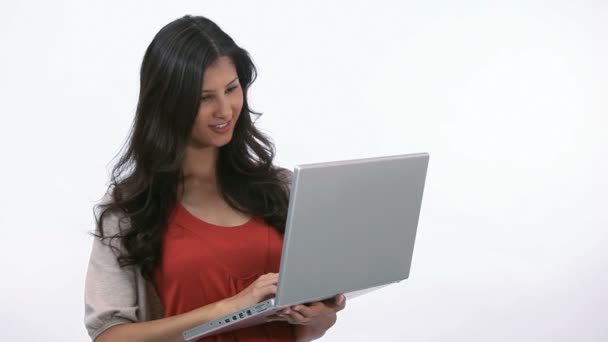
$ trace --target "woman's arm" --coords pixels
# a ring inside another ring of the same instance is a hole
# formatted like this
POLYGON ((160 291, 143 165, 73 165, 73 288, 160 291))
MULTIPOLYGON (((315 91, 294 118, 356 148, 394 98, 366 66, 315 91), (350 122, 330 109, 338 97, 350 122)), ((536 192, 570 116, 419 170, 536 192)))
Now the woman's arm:
POLYGON ((221 317, 257 303, 270 296, 276 294, 278 278, 278 274, 270 273, 261 276, 244 290, 235 296, 204 306, 186 313, 157 320, 133 323, 119 324, 107 329, 94 340, 97 342, 171 342, 183 341, 182 332, 193 327, 221 317))
POLYGON ((133 323, 129 323, 116 325, 106 330, 95 339, 96 342, 115 342, 130 341, 134 342, 175 341, 183 341, 182 332, 195 326, 220 317, 233 312, 227 299, 222 301, 207 305, 183 314, 161 319, 150 321, 133 323))

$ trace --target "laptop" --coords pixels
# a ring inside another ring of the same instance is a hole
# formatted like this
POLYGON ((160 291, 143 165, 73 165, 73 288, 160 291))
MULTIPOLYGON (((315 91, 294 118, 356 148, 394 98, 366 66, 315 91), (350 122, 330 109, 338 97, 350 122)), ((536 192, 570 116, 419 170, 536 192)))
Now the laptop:
POLYGON ((266 322, 265 318, 280 310, 294 305, 329 299, 340 293, 344 294, 348 300, 360 295, 406 279, 409 275, 429 159, 429 153, 414 154, 300 165, 295 167, 293 176, 279 272, 278 288, 275 297, 228 315, 197 326, 183 332, 183 337, 186 341, 266 322))

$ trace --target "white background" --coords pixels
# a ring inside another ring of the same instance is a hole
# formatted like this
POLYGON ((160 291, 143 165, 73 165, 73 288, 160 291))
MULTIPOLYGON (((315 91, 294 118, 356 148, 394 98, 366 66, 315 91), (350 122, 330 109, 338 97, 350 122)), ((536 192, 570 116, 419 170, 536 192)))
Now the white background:
POLYGON ((351 301, 323 341, 608 341, 608 218, 606 212, 608 188, 608 118, 608 3, 604 1, 300 1, 230 1, 37 1, 3 1, 0 6, 0 147, 2 191, 0 198, 0 339, 4 341, 87 341, 83 320, 83 288, 91 241, 87 232, 93 229, 92 207, 105 191, 110 163, 127 136, 136 105, 139 68, 145 49, 161 26, 187 13, 209 16, 251 53, 261 73, 252 90, 252 107, 265 113, 258 123, 277 142, 277 163, 290 168, 299 163, 427 151, 431 158, 410 280, 351 301))

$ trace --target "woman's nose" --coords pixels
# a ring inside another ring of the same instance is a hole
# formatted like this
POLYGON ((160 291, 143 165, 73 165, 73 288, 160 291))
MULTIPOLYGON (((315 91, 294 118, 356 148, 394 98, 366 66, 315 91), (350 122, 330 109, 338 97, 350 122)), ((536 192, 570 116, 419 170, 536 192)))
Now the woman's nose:
POLYGON ((223 97, 219 97, 218 100, 218 105, 215 114, 216 117, 221 118, 230 118, 232 113, 231 112, 231 108, 230 103, 227 98, 223 97))

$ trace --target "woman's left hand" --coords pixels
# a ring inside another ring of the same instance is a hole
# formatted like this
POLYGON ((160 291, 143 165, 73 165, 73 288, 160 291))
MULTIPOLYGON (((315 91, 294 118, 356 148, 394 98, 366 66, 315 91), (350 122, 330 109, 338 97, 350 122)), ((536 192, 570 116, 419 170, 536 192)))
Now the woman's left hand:
POLYGON ((336 313, 344 309, 346 304, 345 295, 339 294, 330 300, 305 304, 301 304, 281 310, 276 314, 268 317, 268 321, 285 321, 295 325, 297 341, 311 341, 324 335, 327 330, 335 324, 337 317, 336 313))

